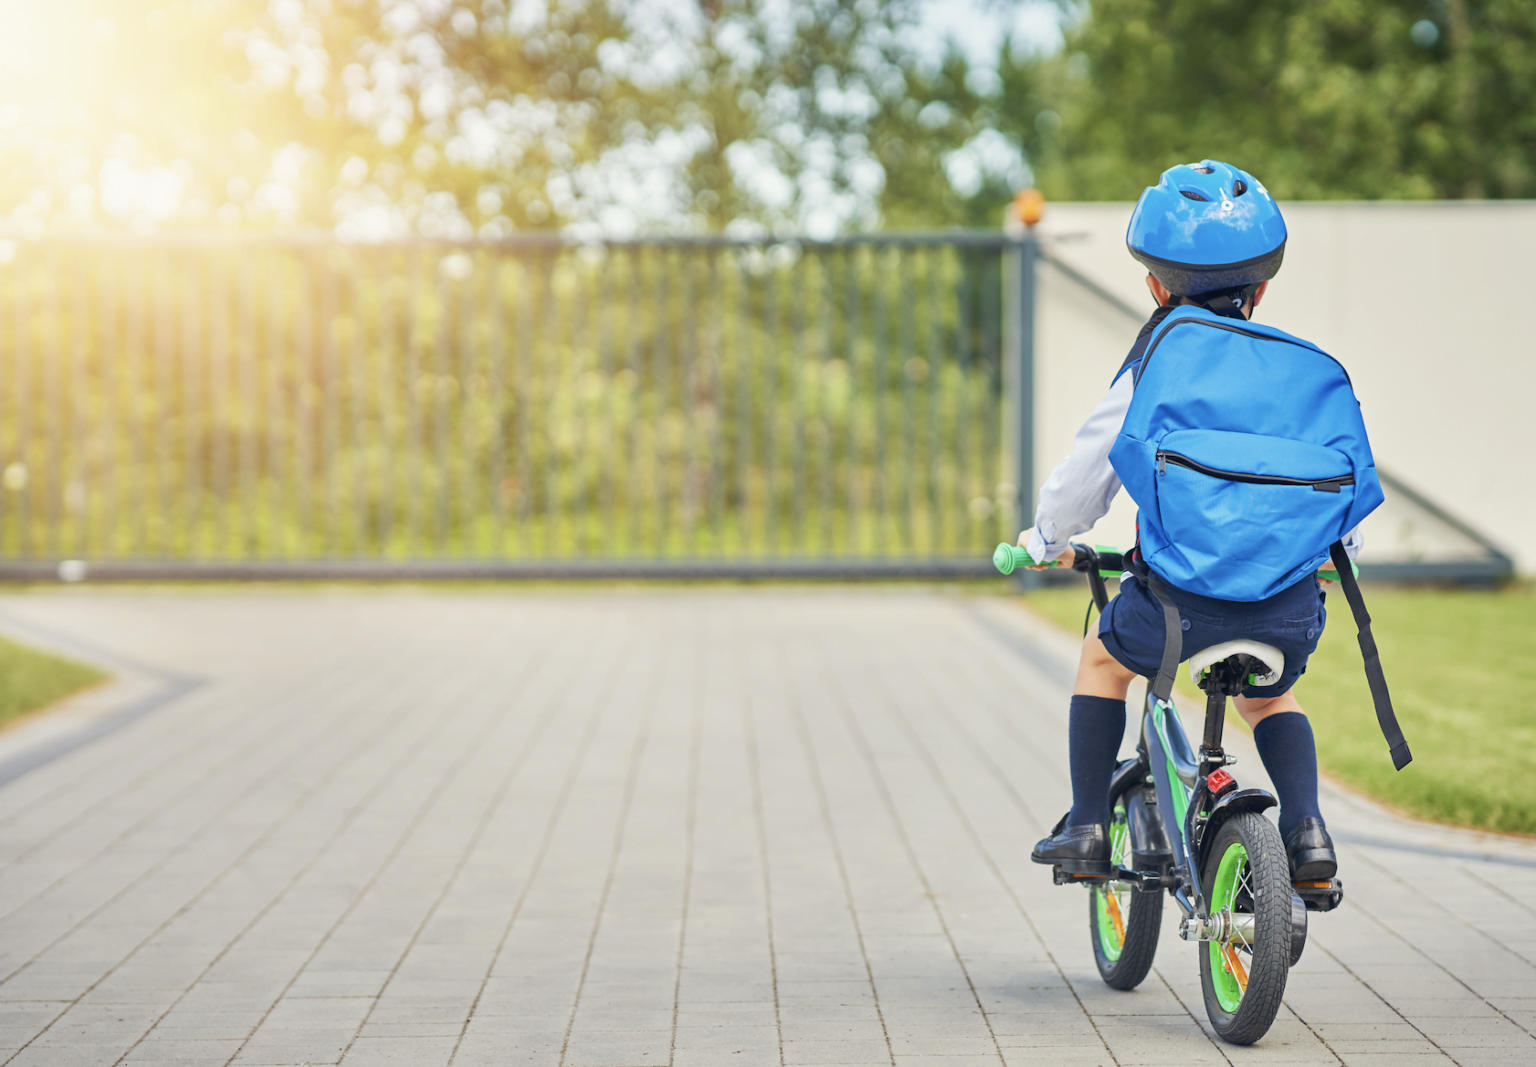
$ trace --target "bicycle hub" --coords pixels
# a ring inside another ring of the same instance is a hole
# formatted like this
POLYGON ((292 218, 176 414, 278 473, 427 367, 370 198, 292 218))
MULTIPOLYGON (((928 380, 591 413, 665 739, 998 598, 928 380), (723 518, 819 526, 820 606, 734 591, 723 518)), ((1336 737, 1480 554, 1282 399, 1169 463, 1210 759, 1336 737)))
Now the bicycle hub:
POLYGON ((1226 943, 1235 942, 1252 946, 1254 938, 1254 917, 1249 914, 1236 914, 1223 910, 1217 914, 1206 918, 1195 916, 1181 920, 1179 932, 1180 938, 1187 941, 1214 941, 1226 943))

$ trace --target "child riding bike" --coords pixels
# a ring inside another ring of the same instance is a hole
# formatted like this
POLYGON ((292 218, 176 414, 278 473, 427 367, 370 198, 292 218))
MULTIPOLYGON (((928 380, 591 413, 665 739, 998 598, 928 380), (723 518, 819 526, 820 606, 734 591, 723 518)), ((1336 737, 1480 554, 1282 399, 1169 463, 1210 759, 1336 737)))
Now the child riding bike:
POLYGON ((1132 255, 1150 270, 1145 282, 1158 303, 1104 397, 1076 435, 1072 454, 1055 469, 1040 491, 1033 526, 1018 537, 1033 561, 1073 563, 1070 539, 1098 522, 1123 484, 1140 506, 1137 550, 1126 557, 1128 573, 1083 647, 1070 707, 1069 731, 1072 807, 1052 834, 1035 845, 1033 861, 1082 871, 1110 865, 1108 790, 1126 724, 1126 696, 1133 678, 1166 675, 1189 653, 1233 639, 1259 640, 1284 652, 1284 672, 1270 685, 1250 685, 1235 699, 1280 799, 1279 826, 1295 881, 1325 881, 1337 872, 1337 858, 1319 806, 1315 744, 1311 725, 1292 690, 1325 627, 1324 597, 1318 575, 1335 541, 1353 561, 1363 544, 1357 522, 1382 500, 1352 392, 1342 404, 1333 383, 1321 403, 1298 381, 1294 399, 1252 378, 1251 338, 1290 352, 1325 355, 1311 345, 1267 328, 1246 326, 1280 267, 1288 232, 1278 208, 1257 178, 1228 164, 1209 160, 1168 169, 1137 203, 1126 242, 1132 255), (1357 463, 1342 475, 1316 469, 1324 450, 1321 441, 1357 463), (1170 468, 1181 478, 1208 479, 1183 498, 1167 497, 1170 468), (1282 500, 1240 495, 1255 487, 1300 486, 1282 500), (1158 382, 1138 390, 1153 356, 1163 364, 1158 382), (1211 328, 1177 330, 1191 321, 1211 328), (1202 354, 1179 362, 1201 343, 1202 354))

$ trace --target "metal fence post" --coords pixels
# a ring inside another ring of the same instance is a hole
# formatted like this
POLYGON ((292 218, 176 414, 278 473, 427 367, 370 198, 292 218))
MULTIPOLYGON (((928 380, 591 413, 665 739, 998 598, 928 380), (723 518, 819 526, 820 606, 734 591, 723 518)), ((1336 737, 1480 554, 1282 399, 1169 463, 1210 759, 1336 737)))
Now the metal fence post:
MULTIPOLYGON (((1006 404, 1004 409, 1006 420, 1004 471, 1012 474, 1012 509, 1012 525, 1006 536, 1010 541, 1032 523, 1034 494, 1033 484, 1034 368, 1036 275, 1038 246, 1032 234, 1026 231, 1009 249, 1005 258, 1004 287, 1004 323, 1006 404)), ((1016 571, 1021 584, 1030 584, 1035 572, 1016 571)), ((999 496, 1005 495, 1001 486, 999 496)))

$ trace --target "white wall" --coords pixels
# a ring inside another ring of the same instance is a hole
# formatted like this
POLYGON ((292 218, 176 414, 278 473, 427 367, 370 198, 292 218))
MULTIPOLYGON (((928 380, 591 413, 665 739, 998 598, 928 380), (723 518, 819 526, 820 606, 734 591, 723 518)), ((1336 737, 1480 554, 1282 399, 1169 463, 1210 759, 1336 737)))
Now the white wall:
MULTIPOLYGON (((1536 201, 1500 202, 1312 202, 1281 205, 1290 233, 1284 265, 1255 318, 1310 340, 1341 360, 1352 375, 1379 465, 1497 542, 1526 574, 1536 570, 1536 432, 1530 410, 1536 387, 1536 347, 1529 318, 1536 278, 1536 201)), ((1047 266, 1041 268, 1037 348, 1036 486, 1069 450, 1074 431, 1100 396, 1134 340, 1138 325, 1047 266)), ((1155 306, 1144 285, 1145 272, 1125 250, 1124 235, 1132 204, 1051 204, 1038 232, 1059 257, 1148 315, 1155 306)), ((1129 543, 1135 510, 1123 496, 1092 536, 1105 543, 1129 543)))

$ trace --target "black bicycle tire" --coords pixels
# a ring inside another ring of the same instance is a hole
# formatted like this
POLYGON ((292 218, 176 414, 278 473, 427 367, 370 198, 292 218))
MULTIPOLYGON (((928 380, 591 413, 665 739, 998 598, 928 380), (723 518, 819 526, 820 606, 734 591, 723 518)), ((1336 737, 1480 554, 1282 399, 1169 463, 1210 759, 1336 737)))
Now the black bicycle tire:
POLYGON ((1208 1017, 1215 1031, 1227 1043, 1251 1045, 1267 1034, 1280 1008, 1288 976, 1291 947, 1291 883, 1284 845, 1274 824, 1256 812, 1238 812, 1222 825, 1209 851, 1200 878, 1207 901, 1222 857, 1232 843, 1241 843, 1249 858, 1250 883, 1254 886, 1255 936, 1246 989, 1235 1012, 1226 1012, 1217 996, 1207 943, 1200 943, 1199 961, 1202 990, 1208 1017))
POLYGON ((1097 902, 1101 887, 1093 886, 1088 895, 1090 940, 1096 964, 1102 980, 1112 988, 1124 991, 1134 990, 1149 974, 1154 961, 1161 927, 1163 904, 1162 890, 1136 891, 1130 894, 1130 904, 1125 920, 1125 935, 1118 960, 1110 960, 1100 942, 1097 902))

